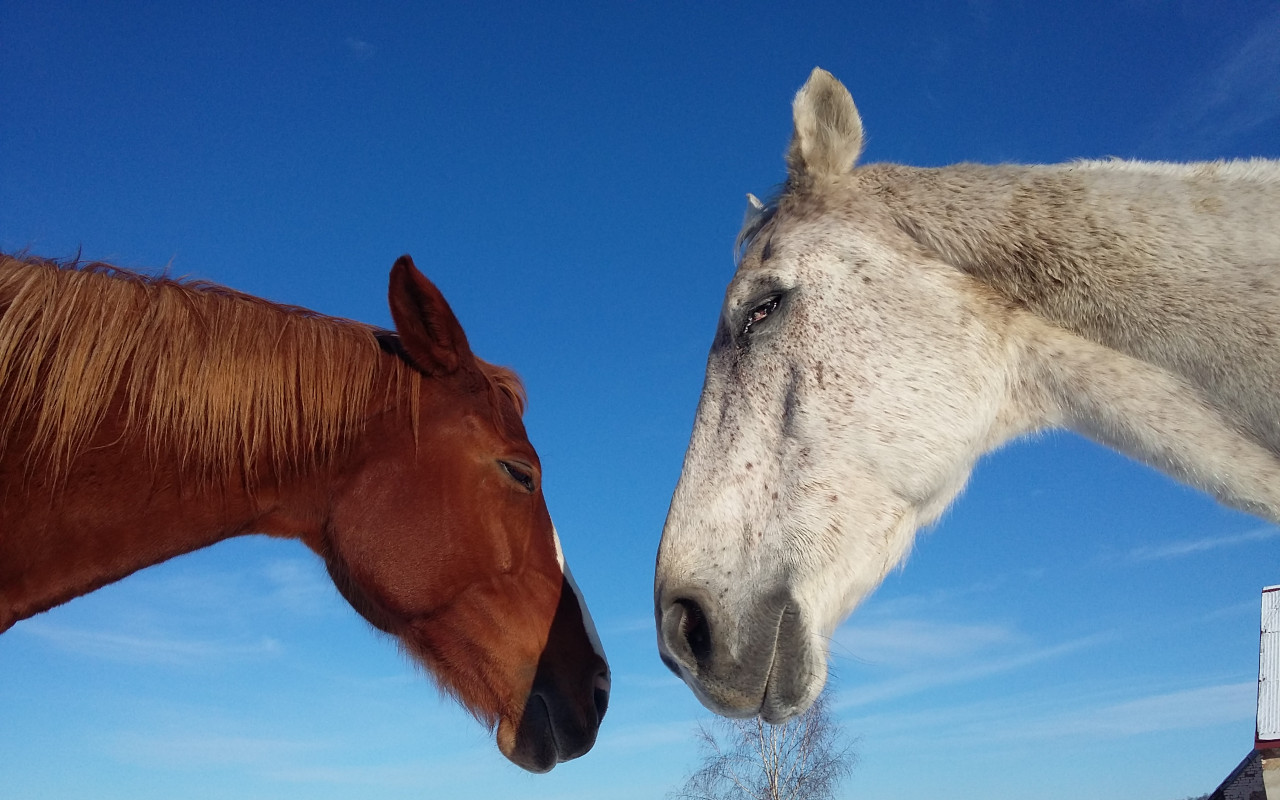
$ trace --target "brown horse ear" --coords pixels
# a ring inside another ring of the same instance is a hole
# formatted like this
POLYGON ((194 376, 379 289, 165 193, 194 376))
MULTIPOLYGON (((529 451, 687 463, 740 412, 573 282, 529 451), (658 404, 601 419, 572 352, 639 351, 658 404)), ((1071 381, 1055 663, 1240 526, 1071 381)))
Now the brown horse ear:
POLYGON ((402 255, 395 263, 390 273, 389 300, 391 315, 405 351, 419 368, 431 375, 450 374, 474 359, 464 332, 440 290, 418 270, 409 255, 402 255))

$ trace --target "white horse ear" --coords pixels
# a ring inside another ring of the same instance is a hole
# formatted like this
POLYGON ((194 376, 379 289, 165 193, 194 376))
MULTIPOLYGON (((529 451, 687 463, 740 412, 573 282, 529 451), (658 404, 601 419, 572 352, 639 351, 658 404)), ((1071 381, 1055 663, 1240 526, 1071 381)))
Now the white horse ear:
POLYGON ((842 175, 851 170, 862 150, 863 144, 862 124, 850 93, 833 75, 816 67, 793 101, 794 132, 786 158, 791 183, 801 183, 826 176, 842 175))

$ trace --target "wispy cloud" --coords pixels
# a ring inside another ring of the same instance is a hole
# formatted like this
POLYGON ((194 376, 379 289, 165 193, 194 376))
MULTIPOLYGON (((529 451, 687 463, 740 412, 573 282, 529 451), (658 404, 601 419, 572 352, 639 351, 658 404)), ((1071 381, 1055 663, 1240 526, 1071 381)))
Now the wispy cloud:
POLYGON ((220 640, 205 640, 155 635, 144 635, 84 629, 50 624, 37 620, 27 620, 14 627, 12 633, 35 637, 61 650, 88 657, 133 663, 153 663, 176 664, 206 663, 212 659, 225 660, 275 657, 284 649, 276 639, 264 637, 254 641, 220 640))
POLYGON ((278 604, 289 612, 304 615, 312 615, 320 608, 330 608, 332 599, 336 596, 336 589, 328 578, 319 560, 312 558, 305 559, 291 558, 268 562, 263 569, 263 575, 269 588, 267 601, 278 604))
POLYGON ((1137 696, 1124 699, 1090 700, 1073 695, 1068 703, 1061 697, 1021 696, 954 706, 932 706, 924 710, 903 710, 845 717, 846 725, 882 746, 919 741, 920 731, 929 731, 930 742, 991 752, 996 746, 1069 739, 1082 740, 1113 739, 1247 722, 1253 716, 1256 684, 1249 682, 1205 686, 1137 696))
POLYGON ((996 645, 1009 644, 1020 637, 1007 626, 992 624, 957 624, 926 620, 905 619, 875 624, 854 624, 842 626, 833 639, 833 649, 840 654, 847 654, 860 661, 880 665, 916 664, 924 660, 952 659, 971 655, 996 645))
POLYGON ((453 746, 427 757, 398 758, 369 750, 349 742, 331 742, 327 752, 319 753, 320 747, 304 751, 286 752, 261 773, 267 778, 284 783, 305 784, 328 787, 339 785, 357 787, 360 794, 367 795, 370 788, 377 787, 384 790, 410 790, 413 795, 448 796, 453 788, 471 785, 490 776, 496 763, 501 759, 491 741, 478 738, 475 748, 453 746))
POLYGON ((1026 721, 1005 733, 1016 737, 1042 739, 1061 736, 1084 737, 1109 737, 1142 735, 1163 731, 1184 730, 1251 719, 1256 710, 1257 684, 1251 681, 1212 686, 1142 697, 1119 703, 1069 711, 1053 717, 1026 721))
MULTIPOLYGON (((938 609, 948 608, 968 599, 990 596, 1006 587, 1009 583, 1010 573, 961 586, 933 587, 885 600, 875 595, 868 604, 857 611, 859 617, 865 619, 887 619, 896 622, 908 617, 919 618, 935 614, 938 609)), ((1035 579, 1039 577, 1025 570, 1021 573, 1013 573, 1024 579, 1035 579)))
MULTIPOLYGON (((426 790, 442 787, 441 768, 450 766, 436 763, 415 762, 408 763, 369 765, 312 765, 272 769, 267 774, 274 779, 290 783, 357 786, 369 788, 373 787, 426 790)), ((478 771, 475 767, 463 767, 464 759, 459 758, 449 773, 462 773, 456 777, 466 778, 478 771)))
POLYGON ((308 553, 297 556, 253 558, 231 569, 208 558, 196 564, 173 562, 138 574, 94 596, 115 619, 134 621, 160 629, 188 626, 194 621, 233 621, 247 617, 296 618, 313 618, 319 615, 350 612, 326 573, 321 560, 308 553))
POLYGON ((1250 133, 1280 118, 1280 12, 1273 12, 1259 21, 1237 46, 1190 88, 1185 98, 1161 123, 1157 136, 1163 140, 1176 136, 1193 146, 1212 150, 1229 143, 1236 137, 1250 133))
POLYGON ((1161 545, 1136 548, 1130 551, 1129 556, 1134 561, 1150 561, 1177 558, 1216 549, 1254 543, 1280 537, 1280 527, 1268 525, 1240 533, 1211 536, 1190 540, 1184 540, 1161 545))
POLYGON ((608 735, 600 738, 596 746, 599 752, 631 753, 665 746, 684 741, 692 741, 697 723, 694 719, 670 722, 630 724, 620 729, 611 729, 608 735))
POLYGON ((375 47, 367 41, 356 37, 347 37, 344 41, 344 45, 348 51, 356 58, 360 60, 366 60, 373 57, 375 51, 375 47))
POLYGON ((1061 658, 1096 646, 1113 638, 1110 634, 1096 634, 1042 647, 972 659, 966 663, 954 663, 944 660, 936 662, 937 666, 925 667, 905 671, 889 679, 865 683, 853 689, 842 691, 836 704, 840 708, 850 708, 907 697, 941 687, 958 685, 1019 670, 1061 658))
POLYGON ((315 740, 205 734, 195 735, 175 734, 171 731, 161 734, 124 732, 113 735, 110 749, 116 757, 127 761, 174 767, 206 766, 210 765, 269 766, 296 759, 301 756, 332 748, 333 744, 315 740))

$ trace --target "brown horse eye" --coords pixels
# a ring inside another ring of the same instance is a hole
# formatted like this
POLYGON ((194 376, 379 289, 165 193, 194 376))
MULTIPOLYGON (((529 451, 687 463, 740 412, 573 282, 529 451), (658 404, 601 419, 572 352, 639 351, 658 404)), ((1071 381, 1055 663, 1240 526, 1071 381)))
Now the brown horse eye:
POLYGON ((535 490, 533 477, 531 473, 517 465, 504 461, 499 461, 500 464, 510 477, 531 493, 535 490))

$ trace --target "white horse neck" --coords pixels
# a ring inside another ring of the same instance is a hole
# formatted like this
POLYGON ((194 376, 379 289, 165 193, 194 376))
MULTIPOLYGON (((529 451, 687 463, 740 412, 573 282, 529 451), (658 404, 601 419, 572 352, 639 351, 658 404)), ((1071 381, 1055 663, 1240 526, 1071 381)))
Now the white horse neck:
POLYGON ((863 187, 883 197, 898 225, 938 257, 983 282, 1026 312, 1026 333, 1034 379, 1059 421, 1217 495, 1225 503, 1280 521, 1280 161, 1255 161, 1185 165, 1087 161, 1052 167, 990 167, 967 165, 930 170, 874 165, 857 170, 863 187))

